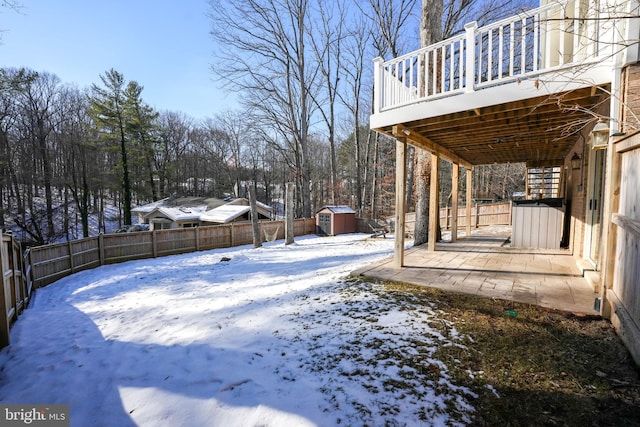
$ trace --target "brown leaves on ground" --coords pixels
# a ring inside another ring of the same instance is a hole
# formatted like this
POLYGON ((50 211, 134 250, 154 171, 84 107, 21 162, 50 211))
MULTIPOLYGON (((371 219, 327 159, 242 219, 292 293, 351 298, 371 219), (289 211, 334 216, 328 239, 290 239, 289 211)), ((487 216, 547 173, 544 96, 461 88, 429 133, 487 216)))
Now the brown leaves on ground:
POLYGON ((450 321, 459 333, 464 335, 466 348, 454 346, 441 347, 434 356, 445 362, 456 382, 472 389, 479 397, 473 403, 477 410, 472 424, 482 426, 556 426, 640 426, 640 372, 610 323, 595 316, 583 317, 559 313, 528 305, 450 293, 403 284, 388 284, 387 288, 398 295, 418 296, 436 304, 436 309, 442 310, 442 317, 450 321))

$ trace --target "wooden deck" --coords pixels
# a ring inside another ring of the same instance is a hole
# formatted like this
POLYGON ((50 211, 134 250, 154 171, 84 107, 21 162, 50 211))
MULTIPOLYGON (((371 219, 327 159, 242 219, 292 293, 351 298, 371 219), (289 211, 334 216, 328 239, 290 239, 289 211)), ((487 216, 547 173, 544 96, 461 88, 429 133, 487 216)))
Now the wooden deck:
POLYGON ((566 312, 595 315, 600 313, 594 309, 595 299, 598 295, 588 284, 577 267, 573 256, 566 250, 519 249, 509 247, 510 227, 489 227, 476 230, 471 237, 461 237, 454 243, 446 242, 438 243, 436 252, 429 251, 424 247, 411 248, 405 252, 405 267, 394 268, 392 258, 357 270, 353 274, 382 279, 421 285, 449 291, 530 304, 566 312))

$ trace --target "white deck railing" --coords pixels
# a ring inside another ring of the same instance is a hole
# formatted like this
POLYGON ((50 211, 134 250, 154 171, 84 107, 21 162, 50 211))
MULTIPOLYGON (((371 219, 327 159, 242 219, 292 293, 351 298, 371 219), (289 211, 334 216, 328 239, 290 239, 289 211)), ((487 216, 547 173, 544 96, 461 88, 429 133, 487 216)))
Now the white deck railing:
POLYGON ((465 25, 465 33, 385 62, 380 58, 375 59, 374 90, 374 114, 413 103, 444 97, 537 76, 541 74, 612 59, 624 19, 617 19, 612 11, 600 12, 594 8, 592 2, 576 0, 556 2, 480 28, 473 22, 465 25))

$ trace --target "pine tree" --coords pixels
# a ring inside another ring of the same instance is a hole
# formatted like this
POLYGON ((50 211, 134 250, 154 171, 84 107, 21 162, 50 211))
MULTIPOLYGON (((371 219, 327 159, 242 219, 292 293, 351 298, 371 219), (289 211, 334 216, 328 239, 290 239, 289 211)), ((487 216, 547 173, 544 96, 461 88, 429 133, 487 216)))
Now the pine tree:
POLYGON ((127 114, 126 109, 127 97, 125 91, 125 80, 123 75, 114 69, 110 70, 100 77, 103 87, 93 84, 91 88, 92 94, 89 98, 90 106, 90 113, 104 139, 115 146, 119 144, 122 175, 123 219, 125 225, 131 225, 131 183, 129 173, 128 155, 127 114))

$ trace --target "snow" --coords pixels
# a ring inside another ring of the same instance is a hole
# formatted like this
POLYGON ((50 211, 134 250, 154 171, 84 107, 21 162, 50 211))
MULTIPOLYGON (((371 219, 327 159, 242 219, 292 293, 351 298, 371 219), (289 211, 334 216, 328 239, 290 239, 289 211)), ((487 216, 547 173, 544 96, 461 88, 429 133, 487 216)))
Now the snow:
POLYGON ((432 356, 439 345, 461 345, 461 336, 449 321, 447 337, 428 325, 443 322, 433 304, 406 293, 400 299, 381 285, 347 277, 350 271, 392 255, 393 239, 367 239, 363 233, 329 237, 303 236, 290 246, 277 241, 257 249, 247 246, 108 265, 75 274, 39 290, 31 304, 11 330, 11 345, 0 352, 0 402, 32 404, 70 404, 71 426, 254 426, 415 425, 461 425, 469 422, 474 394, 452 382, 445 364, 432 356))
POLYGON ((228 204, 216 208, 206 212, 201 215, 200 218, 203 221, 218 223, 225 223, 229 222, 238 217, 250 211, 250 206, 238 205, 234 205, 228 204))

